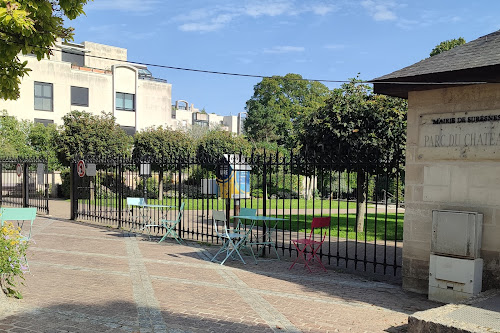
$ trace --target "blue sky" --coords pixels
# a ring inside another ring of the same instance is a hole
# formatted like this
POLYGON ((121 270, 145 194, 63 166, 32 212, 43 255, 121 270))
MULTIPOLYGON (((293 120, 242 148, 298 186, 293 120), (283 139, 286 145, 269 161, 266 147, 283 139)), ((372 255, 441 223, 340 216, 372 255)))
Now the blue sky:
MULTIPOLYGON (((193 0, 95 0, 84 7, 87 15, 66 23, 75 28, 75 42, 89 41, 127 48, 129 61, 186 68, 269 76, 297 73, 308 79, 347 80, 359 74, 361 79, 369 80, 417 62, 427 57, 434 46, 445 40, 462 37, 469 41, 499 29, 500 1, 428 0, 387 1, 381 0, 309 0, 305 1, 283 0, 244 0, 240 1, 212 0, 197 1, 193 0)), ((210 113, 229 115, 244 111, 245 103, 253 94, 253 87, 260 79, 197 73, 153 67, 149 67, 154 76, 168 80, 172 85, 172 100, 183 99, 210 113)), ((332 89, 340 84, 325 84, 332 89)))

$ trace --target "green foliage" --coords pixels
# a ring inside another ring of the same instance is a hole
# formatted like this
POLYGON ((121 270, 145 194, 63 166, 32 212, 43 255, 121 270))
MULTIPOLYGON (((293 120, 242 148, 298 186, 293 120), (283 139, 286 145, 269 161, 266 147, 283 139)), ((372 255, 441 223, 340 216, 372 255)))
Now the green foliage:
POLYGON ((130 154, 132 146, 132 139, 116 124, 115 119, 110 113, 102 113, 102 115, 98 116, 82 111, 72 111, 63 117, 64 124, 57 141, 59 162, 64 165, 68 165, 75 155, 88 157, 103 156, 111 157, 126 156, 130 154))
POLYGON ((48 161, 48 170, 51 171, 56 170, 60 170, 61 166, 57 157, 57 153, 55 149, 58 135, 57 127, 53 124, 49 124, 46 126, 40 123, 36 123, 31 126, 31 129, 28 135, 28 140, 29 144, 34 151, 36 156, 44 159, 48 161))
POLYGON ((18 99, 20 80, 30 71, 27 65, 27 61, 21 62, 18 57, 20 53, 24 55, 32 53, 40 60, 45 57, 49 57, 52 52, 50 48, 54 46, 57 38, 72 40, 73 36, 73 29, 63 27, 65 19, 74 19, 84 13, 83 7, 89 0, 20 0, 16 1, 0 0, 0 55, 0 98, 7 99, 18 99))
POLYGON ((5 110, 1 112, 0 119, 0 157, 16 157, 20 156, 27 157, 33 157, 34 153, 30 146, 27 143, 31 124, 27 121, 20 121, 15 117, 7 115, 9 114, 5 110))
POLYGON ((11 222, 6 222, 0 229, 0 286, 3 292, 9 296, 13 296, 17 298, 22 298, 21 292, 14 290, 18 285, 17 278, 24 280, 23 274, 28 268, 22 264, 25 262, 26 251, 28 247, 28 242, 22 240, 22 237, 20 233, 20 228, 14 226, 11 222))
POLYGON ((297 74, 288 74, 284 76, 274 76, 270 78, 264 78, 261 82, 254 86, 254 93, 251 99, 246 102, 247 117, 244 124, 245 132, 250 140, 257 141, 276 142, 280 144, 287 144, 291 147, 294 147, 295 123, 297 118, 313 111, 324 105, 325 100, 329 97, 330 92, 326 86, 318 82, 303 80, 301 76, 297 74))
MULTIPOLYGON (((174 160, 178 158, 183 159, 191 157, 194 152, 193 140, 183 131, 164 128, 162 126, 158 127, 151 127, 136 133, 134 137, 134 143, 133 156, 138 159, 144 156, 149 156, 154 160, 174 160)), ((158 169, 157 165, 152 167, 158 169)))
POLYGON ((71 171, 69 167, 66 167, 61 170, 60 178, 61 176, 61 195, 65 198, 70 198, 71 188, 70 190, 71 175, 71 171))
MULTIPOLYGON (((325 156, 335 156, 343 157, 348 154, 357 162, 364 163, 363 168, 367 171, 388 163, 398 165, 404 161, 403 153, 406 142, 406 124, 407 104, 406 100, 380 95, 372 95, 368 86, 360 83, 356 78, 334 90, 332 97, 327 101, 325 106, 301 119, 301 128, 299 135, 302 153, 307 154, 311 159, 315 156, 322 161, 325 156)), ((346 167, 339 165, 339 170, 346 167)))
POLYGON ((241 136, 236 136, 231 133, 224 131, 214 131, 210 131, 197 142, 196 156, 203 161, 217 161, 223 158, 223 154, 237 153, 241 152, 244 155, 249 155, 251 148, 249 142, 241 136))
POLYGON ((431 57, 446 51, 458 46, 462 45, 466 43, 466 40, 462 37, 457 38, 459 39, 455 39, 447 40, 442 42, 433 49, 430 53, 430 57, 431 57))

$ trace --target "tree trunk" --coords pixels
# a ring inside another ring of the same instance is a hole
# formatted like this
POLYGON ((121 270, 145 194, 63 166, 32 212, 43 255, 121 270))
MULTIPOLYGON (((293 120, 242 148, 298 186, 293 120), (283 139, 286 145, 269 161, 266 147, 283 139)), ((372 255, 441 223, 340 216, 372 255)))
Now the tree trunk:
POLYGON ((357 212, 357 219, 356 224, 358 232, 364 232, 364 227, 366 207, 366 199, 365 194, 366 190, 365 177, 365 172, 361 170, 357 172, 357 200, 356 204, 357 212))
POLYGON ((159 178, 158 182, 159 186, 158 191, 158 201, 160 205, 163 201, 163 178, 164 172, 162 168, 160 168, 159 173, 159 178))

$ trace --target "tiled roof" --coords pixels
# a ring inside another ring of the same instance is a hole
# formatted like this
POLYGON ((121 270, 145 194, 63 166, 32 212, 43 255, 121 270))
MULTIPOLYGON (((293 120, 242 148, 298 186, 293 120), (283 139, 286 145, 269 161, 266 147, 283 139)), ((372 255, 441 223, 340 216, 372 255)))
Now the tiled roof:
POLYGON ((421 61, 412 65, 375 79, 373 81, 396 79, 419 76, 428 74, 443 73, 463 70, 472 69, 500 64, 500 30, 489 34, 460 46, 421 61))

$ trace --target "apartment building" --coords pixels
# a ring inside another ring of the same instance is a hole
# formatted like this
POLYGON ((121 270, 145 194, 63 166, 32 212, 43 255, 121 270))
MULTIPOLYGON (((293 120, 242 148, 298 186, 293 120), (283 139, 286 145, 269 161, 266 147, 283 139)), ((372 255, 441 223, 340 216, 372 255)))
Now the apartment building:
POLYGON ((218 129, 231 132, 238 135, 243 135, 243 124, 246 114, 244 111, 235 116, 226 116, 218 115, 215 113, 207 113, 196 108, 191 104, 184 100, 177 100, 172 106, 171 116, 173 121, 172 128, 179 129, 185 128, 187 129, 193 126, 199 126, 218 129))
POLYGON ((62 116, 73 110, 85 111, 98 115, 102 112, 112 113, 121 127, 130 135, 145 128, 153 126, 162 126, 174 129, 188 129, 195 125, 221 129, 242 135, 242 116, 220 116, 214 113, 206 114, 184 100, 179 100, 172 104, 172 85, 163 79, 154 78, 146 66, 127 63, 127 49, 87 41, 80 44, 57 41, 50 59, 39 60, 32 56, 18 56, 23 60, 28 61, 28 66, 31 70, 28 75, 21 79, 20 96, 17 100, 0 100, 0 110, 6 109, 8 114, 18 118, 45 124, 62 124, 62 116))
POLYGON ((5 109, 9 114, 18 118, 46 124, 51 123, 62 124, 62 117, 71 110, 78 110, 98 114, 102 112, 111 112, 116 118, 119 125, 130 134, 147 127, 155 125, 171 126, 171 93, 172 85, 165 80, 154 78, 146 67, 127 63, 127 49, 90 42, 80 44, 58 42, 50 58, 39 61, 33 56, 19 56, 28 62, 28 66, 32 71, 21 80, 19 99, 14 101, 0 100, 0 109, 5 109))

